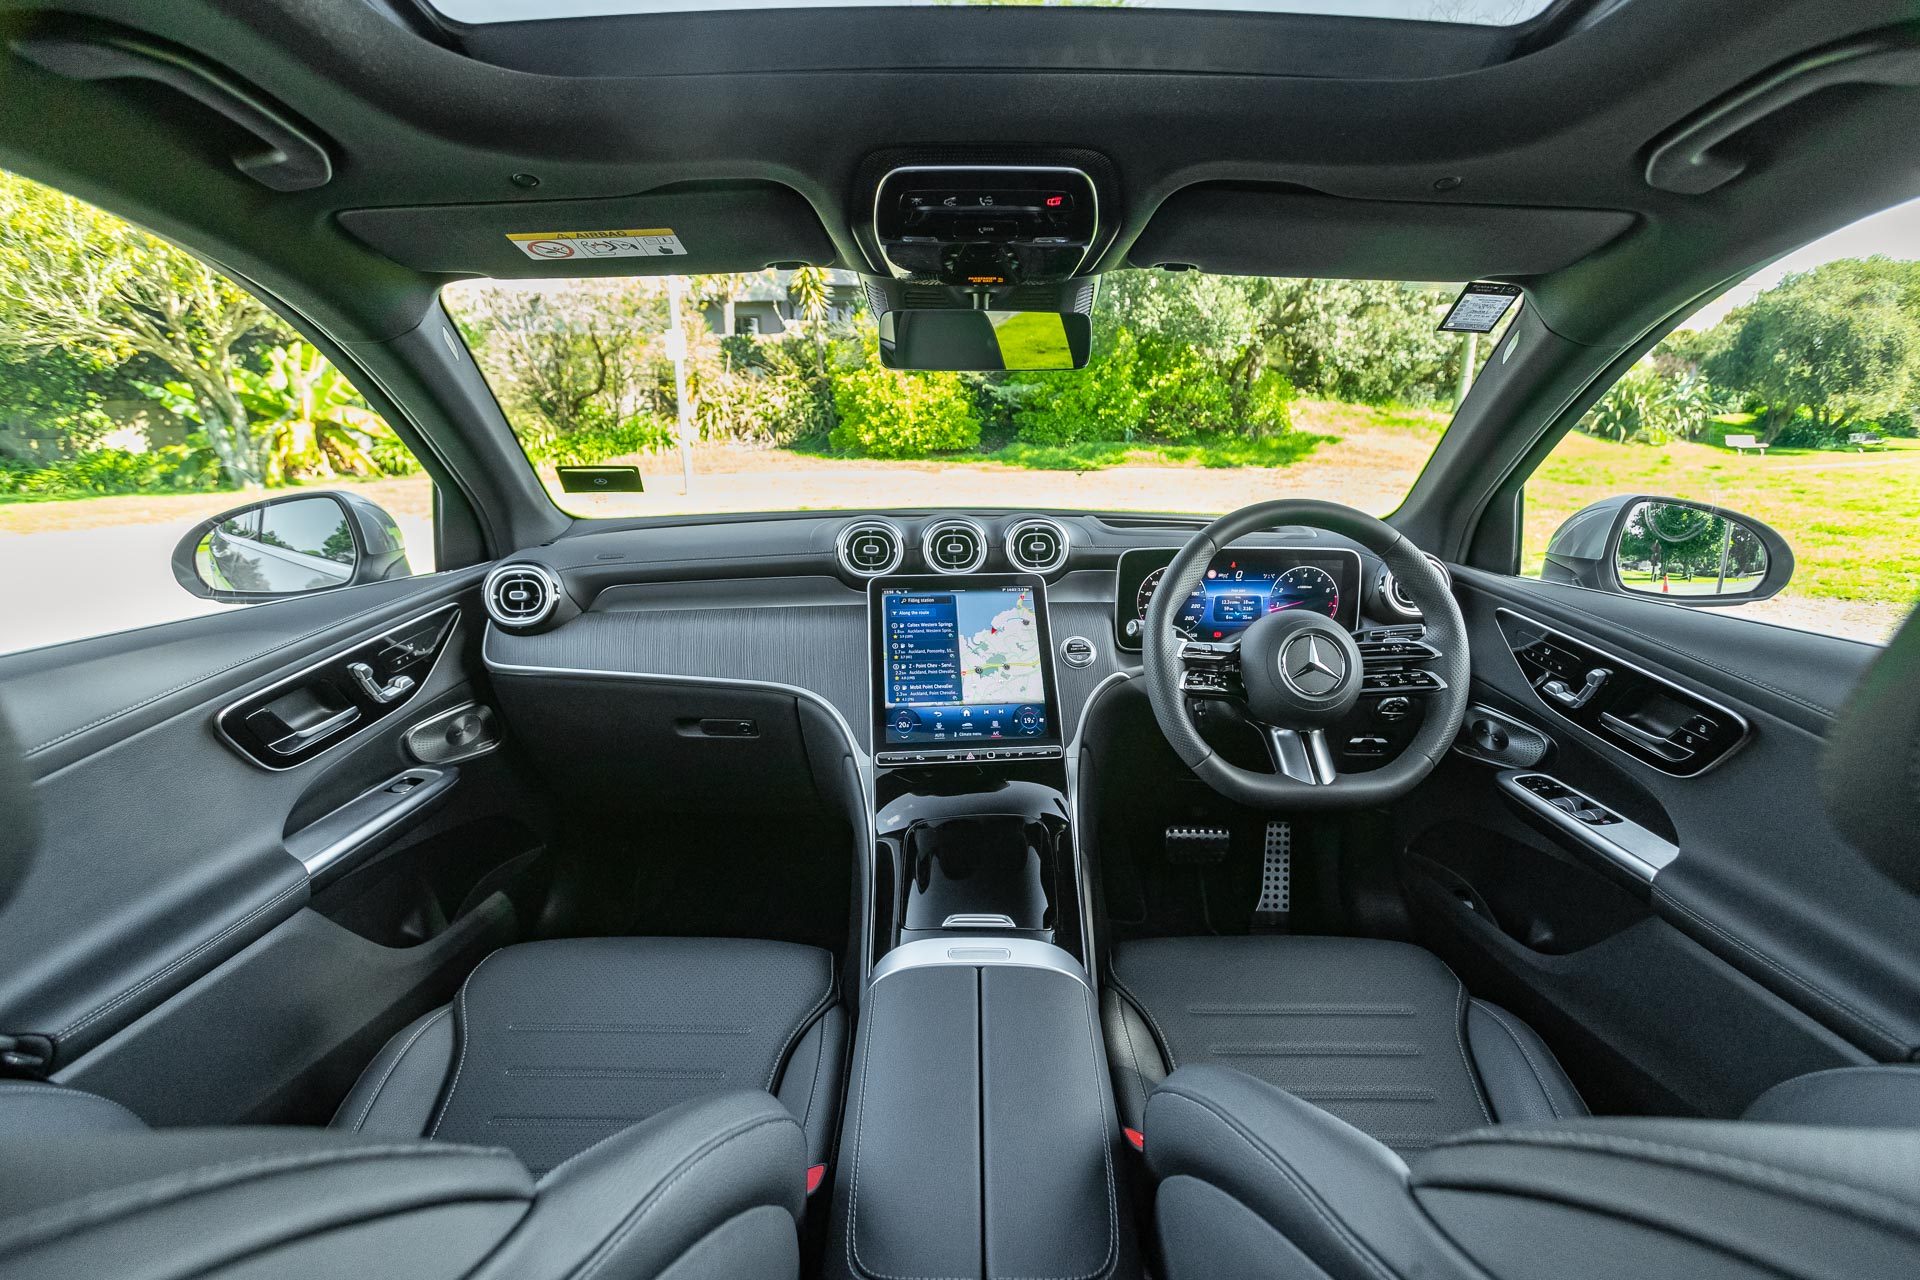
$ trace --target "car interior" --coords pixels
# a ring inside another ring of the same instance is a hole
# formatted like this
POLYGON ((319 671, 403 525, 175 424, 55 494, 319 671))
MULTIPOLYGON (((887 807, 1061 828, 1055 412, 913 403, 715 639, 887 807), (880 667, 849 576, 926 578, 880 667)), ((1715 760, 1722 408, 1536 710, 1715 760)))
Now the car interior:
MULTIPOLYGON (((1906 0, 1554 0, 1502 24, 1354 7, 674 6, 343 0, 0 0, 0 165, 114 212, 219 266, 344 371, 433 479, 434 572, 409 576, 393 519, 364 495, 276 494, 196 526, 171 561, 179 587, 229 608, 0 658, 0 1277, 818 1277, 889 1280, 1272 1276, 1314 1278, 1913 1277, 1920 1261, 1920 621, 1879 646, 1620 589, 1615 548, 1657 493, 1630 493, 1560 530, 1541 577, 1518 574, 1525 480, 1585 409, 1692 309, 1793 248, 1920 193, 1920 26, 1906 0), (1455 309, 1517 310, 1405 499, 1384 519, 1314 493, 1280 493, 1207 517, 951 503, 581 520, 552 501, 441 300, 455 280, 591 279, 803 266, 857 272, 891 368, 1015 368, 1004 313, 1033 314, 1059 368, 1087 365, 1094 291, 1118 269, 1474 283, 1455 309), (322 563, 260 533, 333 501, 349 551, 322 563), (572 241, 636 231, 653 248, 583 256, 572 241)), ((1755 597, 1779 590, 1795 560, 1779 533, 1746 520, 1755 597)))

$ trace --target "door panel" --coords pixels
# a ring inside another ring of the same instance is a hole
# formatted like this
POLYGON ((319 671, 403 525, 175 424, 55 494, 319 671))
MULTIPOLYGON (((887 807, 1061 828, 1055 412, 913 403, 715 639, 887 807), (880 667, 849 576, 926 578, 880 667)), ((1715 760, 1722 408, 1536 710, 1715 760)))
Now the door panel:
POLYGON ((508 845, 472 834, 521 817, 504 761, 489 757, 440 766, 429 790, 397 807, 363 800, 397 776, 428 780, 401 747, 410 726, 487 693, 475 680, 483 621, 476 569, 337 591, 0 658, 0 699, 24 744, 43 831, 25 877, 0 909, 0 1032, 41 1037, 52 1059, 32 1072, 100 1087, 153 1119, 203 1122, 274 1117, 325 1062, 372 1040, 445 991, 481 950, 508 940, 516 927, 511 903, 434 902, 419 910, 438 924, 376 928, 364 922, 407 916, 409 908, 373 909, 342 897, 351 881, 398 895, 405 878, 362 876, 351 863, 457 858, 463 840, 491 865, 473 874, 436 872, 437 883, 479 888, 485 872, 538 844, 530 827, 508 845), (262 768, 215 728, 218 711, 450 603, 460 614, 445 651, 394 713, 343 735, 335 748, 288 769, 262 768), (324 843, 338 923, 315 909, 315 883, 289 843, 306 858, 324 843))
POLYGON ((1920 1046, 1920 901, 1887 880, 1836 833, 1821 802, 1815 773, 1825 731, 1854 681, 1879 652, 1872 646, 1531 580, 1456 568, 1455 582, 1473 645, 1474 699, 1549 736, 1554 746, 1536 769, 1676 846, 1666 865, 1632 872, 1499 791, 1499 767, 1453 755, 1419 792, 1406 820, 1409 881, 1422 927, 1438 950, 1522 1004, 1592 1062, 1567 1064, 1623 1108, 1733 1114, 1766 1085, 1800 1071, 1871 1060, 1904 1061, 1920 1046), (1679 776, 1555 707, 1537 664, 1516 659, 1502 615, 1532 619, 1636 671, 1733 712, 1750 727, 1746 739, 1696 776, 1679 776))

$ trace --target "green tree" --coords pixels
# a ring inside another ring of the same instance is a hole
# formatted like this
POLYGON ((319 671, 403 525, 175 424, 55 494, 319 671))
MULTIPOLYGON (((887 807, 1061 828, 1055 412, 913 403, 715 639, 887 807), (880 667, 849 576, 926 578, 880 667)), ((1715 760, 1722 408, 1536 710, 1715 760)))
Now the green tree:
POLYGON ((663 405, 657 376, 665 367, 652 349, 667 325, 667 306, 657 281, 615 278, 533 288, 511 283, 461 286, 456 296, 456 319, 494 389, 501 396, 521 433, 540 443, 588 429, 605 429, 635 417, 671 408, 670 387, 663 405))
POLYGON ((834 450, 884 458, 898 458, 974 449, 979 445, 981 425, 966 383, 956 373, 903 373, 882 367, 876 359, 836 380, 834 395, 839 420, 829 439, 834 450))
POLYGON ((1909 402, 1920 374, 1920 316, 1903 305, 1917 290, 1911 265, 1879 257, 1839 260, 1787 277, 1726 317, 1731 337, 1707 362, 1708 377, 1765 411, 1765 438, 1774 442, 1806 411, 1816 437, 1831 438, 1856 419, 1877 417, 1909 402))
POLYGON ((0 353, 18 358, 63 349, 112 367, 140 353, 166 364, 195 400, 211 446, 229 476, 242 485, 256 487, 265 481, 265 457, 233 384, 248 338, 263 331, 284 333, 284 328, 258 300, 186 253, 112 215, 26 179, 0 171, 0 353))
POLYGON ((1712 411, 1712 393, 1705 380, 1679 361, 1662 361, 1656 354, 1635 364, 1582 419, 1580 429, 1588 434, 1617 441, 1663 444, 1675 439, 1690 439, 1700 434, 1712 411))

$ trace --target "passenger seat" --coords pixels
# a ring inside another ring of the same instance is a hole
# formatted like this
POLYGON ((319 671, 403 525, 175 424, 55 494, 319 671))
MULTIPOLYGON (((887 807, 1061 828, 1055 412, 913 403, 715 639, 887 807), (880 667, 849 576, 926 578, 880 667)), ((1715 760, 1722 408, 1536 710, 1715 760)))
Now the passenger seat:
POLYGON ((786 943, 736 939, 586 938, 527 943, 493 952, 473 970, 454 1001, 423 1016, 394 1036, 343 1101, 331 1127, 355 1132, 506 1147, 539 1176, 612 1134, 690 1099, 723 1090, 754 1089, 777 1095, 804 1128, 809 1166, 825 1165, 834 1135, 846 1049, 845 1013, 837 1003, 832 956, 821 949, 786 943))
POLYGON ((821 1178, 836 1124, 847 1038, 830 956, 817 948, 750 940, 592 938, 529 943, 494 952, 471 973, 456 999, 401 1030, 364 1072, 327 1131, 278 1127, 148 1130, 133 1113, 106 1098, 49 1084, 0 1081, 0 1278, 105 1274, 126 1278, 217 1275, 235 1280, 307 1274, 466 1278, 594 1276, 599 1280, 798 1275, 798 1218, 821 1178))

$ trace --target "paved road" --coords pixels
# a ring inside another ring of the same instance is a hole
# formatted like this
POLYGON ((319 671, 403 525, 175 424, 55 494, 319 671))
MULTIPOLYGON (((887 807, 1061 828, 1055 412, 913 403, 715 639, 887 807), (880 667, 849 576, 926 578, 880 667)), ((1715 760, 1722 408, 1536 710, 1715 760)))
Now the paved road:
MULTIPOLYGON (((175 521, 25 534, 0 532, 0 652, 9 652, 235 608, 192 596, 175 582, 170 567, 171 550, 199 519, 195 517, 175 521)), ((429 521, 402 516, 398 519, 416 569, 430 567, 433 543, 429 521)))

